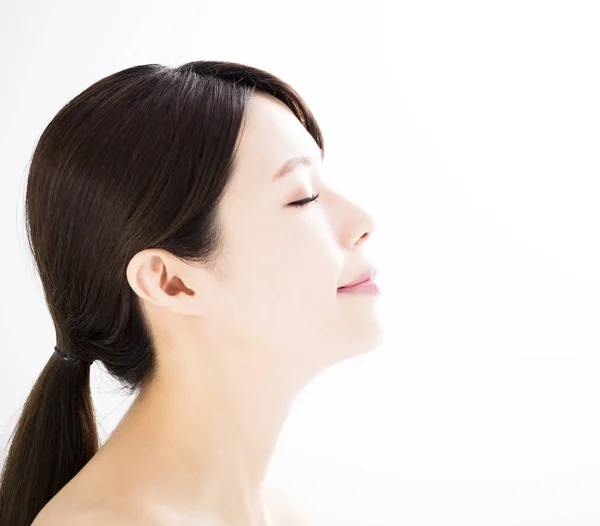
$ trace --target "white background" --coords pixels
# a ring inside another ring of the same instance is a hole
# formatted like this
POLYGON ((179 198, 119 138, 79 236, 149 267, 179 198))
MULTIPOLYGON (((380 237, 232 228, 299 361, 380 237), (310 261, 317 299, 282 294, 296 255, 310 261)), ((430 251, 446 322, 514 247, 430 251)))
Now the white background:
MULTIPOLYGON (((377 225, 365 254, 380 269, 380 310, 386 332, 382 348, 324 371, 300 395, 282 432, 268 477, 293 495, 319 526, 600 525, 600 120, 600 16, 598 2, 542 1, 283 2, 31 1, 2 0, 0 12, 0 207, 2 291, 0 302, 0 458, 26 395, 54 349, 54 330, 27 250, 23 224, 23 198, 29 158, 45 125, 68 100, 103 76, 138 63, 176 64, 200 59, 241 61, 273 72, 293 85, 313 110, 325 133, 327 177, 371 212, 377 225)), ((108 435, 132 400, 123 400, 96 363, 92 383, 102 439, 108 435)))

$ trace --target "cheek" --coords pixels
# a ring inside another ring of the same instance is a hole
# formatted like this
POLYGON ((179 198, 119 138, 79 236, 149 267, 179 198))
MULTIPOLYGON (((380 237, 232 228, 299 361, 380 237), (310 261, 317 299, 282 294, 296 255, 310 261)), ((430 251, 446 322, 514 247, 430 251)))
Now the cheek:
POLYGON ((319 303, 330 297, 339 280, 339 273, 341 253, 324 230, 313 229, 308 228, 292 230, 280 235, 268 259, 269 276, 264 276, 273 288, 272 292, 280 295, 301 306, 318 309, 319 303))
MULTIPOLYGON (((268 329, 275 338, 277 331, 282 338, 298 331, 314 330, 323 319, 331 314, 337 305, 337 287, 340 271, 340 252, 323 235, 288 234, 275 236, 269 244, 258 243, 246 248, 243 269, 236 265, 236 271, 239 281, 239 288, 236 292, 238 306, 243 312, 244 320, 255 328, 268 329)), ((242 262, 241 256, 237 261, 242 262)))
POLYGON ((343 255, 333 236, 325 216, 317 210, 305 211, 286 210, 268 218, 254 214, 239 222, 227 232, 228 244, 227 249, 231 270, 231 275, 226 288, 224 302, 225 307, 219 315, 229 317, 229 324, 238 325, 240 330, 253 339, 262 338, 288 338, 299 332, 316 331, 322 320, 332 316, 337 306, 337 286, 343 264, 343 255))

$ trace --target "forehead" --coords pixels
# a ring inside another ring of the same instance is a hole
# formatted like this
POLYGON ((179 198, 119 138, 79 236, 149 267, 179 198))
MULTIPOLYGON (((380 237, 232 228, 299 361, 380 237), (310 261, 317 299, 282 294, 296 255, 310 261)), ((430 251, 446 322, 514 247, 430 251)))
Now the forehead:
POLYGON ((255 183, 270 183, 276 171, 290 158, 301 155, 311 156, 317 164, 322 158, 320 149, 312 137, 288 107, 281 101, 263 93, 254 93, 247 106, 246 120, 240 139, 237 156, 236 178, 244 179, 253 178, 255 183))

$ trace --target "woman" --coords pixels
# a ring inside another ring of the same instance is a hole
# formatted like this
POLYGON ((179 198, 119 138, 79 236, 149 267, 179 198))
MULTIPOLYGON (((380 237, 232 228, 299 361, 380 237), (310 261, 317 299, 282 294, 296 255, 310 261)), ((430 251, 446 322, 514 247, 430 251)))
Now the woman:
POLYGON ((56 331, 56 347, 28 397, 9 449, 0 491, 0 526, 43 526, 75 524, 280 525, 301 523, 289 506, 263 484, 277 438, 295 397, 311 378, 331 365, 377 347, 380 331, 373 314, 374 283, 371 294, 347 294, 338 287, 375 274, 359 251, 375 226, 369 214, 333 190, 323 179, 323 137, 313 114, 293 88, 270 73, 235 62, 197 61, 174 67, 153 64, 131 67, 99 80, 64 106, 45 129, 32 157, 26 196, 28 237, 56 331), (96 360, 136 398, 127 413, 101 447, 98 440, 90 389, 90 364, 96 360))

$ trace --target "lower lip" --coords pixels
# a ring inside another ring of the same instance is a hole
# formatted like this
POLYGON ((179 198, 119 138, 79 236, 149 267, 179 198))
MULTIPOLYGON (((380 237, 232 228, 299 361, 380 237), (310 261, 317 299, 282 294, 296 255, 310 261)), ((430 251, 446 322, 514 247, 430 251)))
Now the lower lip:
POLYGON ((338 293, 371 294, 375 294, 381 292, 377 285, 373 280, 369 280, 353 286, 336 289, 338 293))

